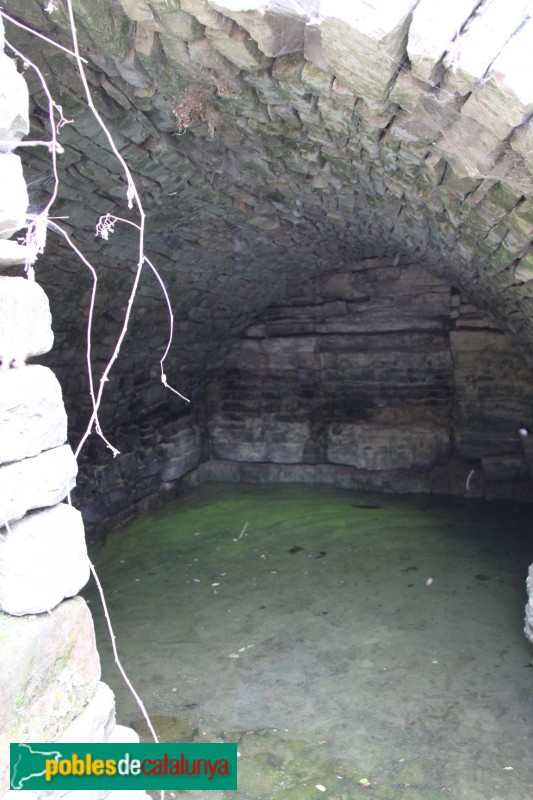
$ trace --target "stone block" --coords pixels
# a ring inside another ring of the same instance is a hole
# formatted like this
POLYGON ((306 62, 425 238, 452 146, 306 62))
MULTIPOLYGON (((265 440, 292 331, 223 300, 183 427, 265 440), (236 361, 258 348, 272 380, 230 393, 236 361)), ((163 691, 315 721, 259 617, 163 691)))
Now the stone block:
POLYGON ((20 157, 10 153, 2 153, 0 157, 0 238, 9 238, 26 224, 26 215, 28 204, 28 195, 20 157))
POLYGON ((364 470, 426 469, 430 468, 440 459, 448 454, 450 443, 450 435, 449 430, 435 426, 426 426, 414 423, 409 425, 390 426, 350 423, 335 423, 329 426, 328 437, 327 459, 330 463, 351 465, 364 470))
POLYGON ((185 11, 175 9, 166 11, 162 6, 158 11, 158 16, 162 23, 165 32, 168 36, 175 37, 184 41, 191 41, 200 38, 203 33, 202 26, 195 17, 185 11))
POLYGON ((533 49, 531 45, 533 38, 533 20, 529 20, 511 39, 491 65, 489 75, 477 85, 462 108, 461 113, 474 118, 481 124, 491 129, 496 136, 502 140, 506 139, 513 130, 529 118, 533 109, 533 89, 531 79, 533 68, 533 49))
POLYGON ((163 464, 160 475, 161 480, 166 482, 176 480, 199 465, 200 459, 200 440, 198 428, 194 425, 178 433, 171 442, 164 443, 160 447, 160 453, 163 459, 163 464))
POLYGON ((0 239, 0 269, 5 266, 10 266, 20 264, 24 264, 30 256, 30 252, 29 248, 12 240, 0 239))
POLYGON ((59 743, 68 743, 91 742, 97 743, 106 742, 113 733, 116 726, 115 715, 115 697, 113 692, 107 684, 99 682, 96 692, 85 707, 56 740, 59 743))
MULTIPOLYGON (((20 277, 8 277, 0 276, 0 358, 7 358, 11 355, 24 358, 38 355, 48 352, 52 347, 54 339, 51 324, 51 317, 48 299, 44 291, 36 282, 20 277)), ((0 241, 0 245, 12 243, 0 241)))
POLYGON ((62 735, 71 723, 83 710, 95 695, 100 677, 100 664, 96 647, 92 617, 85 601, 78 597, 60 604, 51 614, 42 614, 28 618, 15 618, 0 613, 0 632, 2 643, 2 680, 0 684, 0 792, 8 790, 9 742, 52 742, 62 735))
POLYGON ((148 30, 160 31, 164 26, 158 23, 152 10, 145 0, 119 0, 121 5, 129 19, 139 23, 148 30))
POLYGON ((330 97, 332 85, 333 77, 323 69, 308 61, 305 62, 301 75, 301 82, 308 91, 318 96, 330 97))
POLYGON ((307 61, 312 63, 317 67, 325 71, 329 71, 329 65, 323 51, 321 33, 319 25, 307 24, 304 31, 304 56, 307 61))
POLYGON ((211 28, 224 27, 226 22, 225 18, 211 7, 207 0, 180 0, 179 4, 181 9, 195 16, 201 24, 211 28))
MULTIPOLYGON (((29 130, 29 97, 27 84, 23 76, 17 71, 15 62, 5 54, 0 53, 0 140, 16 142, 27 134, 29 130)), ((0 145, 0 151, 5 147, 0 145)))
POLYGON ((273 61, 263 54, 258 48, 255 42, 244 29, 234 26, 230 32, 223 30, 206 28, 205 34, 215 48, 231 62, 239 67, 240 69, 251 70, 268 67, 273 61))
POLYGON ((494 455, 489 455, 485 456, 481 459, 481 463, 483 474, 486 480, 495 481, 510 481, 523 478, 529 474, 527 461, 522 453, 511 453, 510 454, 494 455))
POLYGON ((285 422, 272 416, 255 417, 249 416, 237 420, 229 415, 218 414, 211 420, 209 431, 211 451, 214 457, 231 461, 288 463, 300 463, 303 459, 305 446, 310 434, 309 422, 285 422))
POLYGON ((244 2, 237 0, 209 0, 209 4, 218 11, 234 20, 247 31, 263 53, 268 56, 273 57, 303 51, 304 47, 304 32, 307 19, 306 13, 301 3, 296 3, 291 0, 278 0, 271 11, 267 5, 257 0, 248 0, 244 2))
POLYGON ((416 0, 401 0, 393 5, 374 2, 356 2, 348 4, 342 0, 323 0, 320 7, 322 45, 325 58, 335 75, 349 87, 358 97, 362 97, 371 107, 382 107, 388 96, 398 69, 397 65, 403 61, 412 9, 416 4, 416 0))
POLYGON ((70 446, 64 445, 41 453, 36 456, 0 466, 0 527, 6 523, 10 523, 21 518, 28 510, 52 506, 62 501, 74 487, 77 471, 77 464, 70 446))
POLYGON ((528 0, 521 0, 511 4, 505 0, 493 0, 493 2, 482 4, 465 29, 456 39, 455 46, 446 55, 444 62, 450 69, 447 75, 447 88, 461 95, 467 94, 481 79, 485 78, 488 69, 504 47, 512 38, 529 15, 530 7, 528 0))
POLYGON ((533 253, 527 253, 521 257, 518 264, 514 270, 514 277, 519 281, 528 282, 533 280, 533 253))
POLYGON ((196 67, 196 69, 203 68, 210 69, 222 77, 235 75, 239 72, 239 68, 223 56, 221 52, 214 48, 206 37, 189 42, 188 49, 191 61, 196 67))
POLYGON ((409 30, 407 50, 411 66, 412 75, 424 81, 429 81, 431 73, 446 52, 452 49, 454 39, 478 4, 478 0, 450 0, 446 3, 435 3, 435 0, 421 0, 414 9, 412 21, 409 30))
POLYGON ((530 123, 518 128, 514 131, 510 140, 513 151, 519 153, 523 160, 529 172, 533 172, 533 128, 530 123))
POLYGON ((473 119, 460 116, 445 132, 445 136, 441 137, 435 146, 436 150, 448 159, 452 165, 461 175, 465 174, 471 177, 485 177, 491 174, 494 163, 494 151, 500 144, 499 138, 495 136, 491 129, 473 119))
POLYGON ((67 504, 58 504, 52 508, 30 513, 23 519, 0 531, 0 609, 11 615, 37 614, 51 610, 65 598, 74 596, 87 582, 90 574, 82 517, 78 510, 67 504))
POLYGON ((67 420, 60 385, 52 371, 44 366, 34 365, 18 369, 0 370, 0 464, 15 461, 34 456, 41 452, 64 444, 67 437, 67 420))

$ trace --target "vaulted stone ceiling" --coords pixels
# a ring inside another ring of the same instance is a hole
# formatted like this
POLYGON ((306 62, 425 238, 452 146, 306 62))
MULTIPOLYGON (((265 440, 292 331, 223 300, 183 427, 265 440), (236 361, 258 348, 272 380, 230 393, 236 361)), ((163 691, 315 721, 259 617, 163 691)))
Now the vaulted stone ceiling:
MULTIPOLYGON (((93 99, 134 176, 146 213, 146 251, 164 278, 176 319, 174 340, 165 369, 169 382, 189 397, 201 395, 207 373, 261 311, 295 295, 316 276, 333 271, 347 271, 362 258, 395 265, 417 262, 468 296, 514 338, 524 356, 533 364, 533 254, 531 238, 533 220, 532 37, 531 3, 494 0, 362 2, 352 0, 73 0, 78 36, 93 99)), ((125 176, 87 102, 73 58, 6 20, 6 39, 38 66, 69 124, 60 129, 59 193, 52 210, 97 270, 99 282, 94 321, 93 360, 97 374, 109 358, 123 319, 138 259, 136 237, 130 227, 118 224, 108 242, 93 236, 99 216, 106 213, 137 220, 127 208, 125 176)), ((112 428, 183 408, 156 380, 168 333, 167 311, 158 281, 145 266, 128 336, 109 383, 114 402, 104 406, 103 421, 112 428)), ((61 378, 75 431, 81 431, 87 414, 75 416, 86 400, 85 333, 91 289, 91 276, 58 235, 50 233, 46 252, 36 263, 38 278, 51 298, 57 344, 51 359, 61 378)), ((5 13, 71 50, 72 39, 64 0, 7 0, 5 13)), ((23 158, 34 211, 39 212, 54 186, 50 157, 44 148, 25 148, 23 158)), ((48 102, 33 68, 24 69, 31 90, 32 140, 49 137, 48 102)))

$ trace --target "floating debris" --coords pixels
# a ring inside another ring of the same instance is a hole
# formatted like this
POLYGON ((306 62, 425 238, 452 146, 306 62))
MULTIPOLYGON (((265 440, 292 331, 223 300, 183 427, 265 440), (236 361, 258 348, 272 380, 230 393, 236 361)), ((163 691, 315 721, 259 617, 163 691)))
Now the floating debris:
POLYGON ((433 579, 432 577, 428 577, 425 582, 425 585, 428 587, 432 585, 433 583, 433 579))

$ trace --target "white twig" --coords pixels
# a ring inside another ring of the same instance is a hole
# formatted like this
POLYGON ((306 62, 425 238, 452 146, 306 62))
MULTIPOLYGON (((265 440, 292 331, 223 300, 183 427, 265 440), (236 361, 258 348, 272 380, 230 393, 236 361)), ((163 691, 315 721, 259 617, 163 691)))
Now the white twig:
MULTIPOLYGON (((4 11, 0 10, 0 16, 7 20, 11 23, 45 41, 55 47, 74 57, 75 53, 32 28, 29 27, 5 13, 4 11)), ((86 59, 80 59, 86 64, 88 63, 86 59)))
POLYGON ((40 69, 22 53, 6 41, 6 44, 12 52, 33 68, 37 75, 47 99, 50 125, 51 141, 48 146, 51 156, 54 179, 54 186, 48 202, 39 214, 35 216, 28 227, 24 243, 28 249, 28 254, 26 258, 25 269, 30 279, 34 278, 33 266, 39 254, 43 253, 46 240, 47 223, 50 210, 56 199, 59 185, 59 179, 57 167, 57 154, 63 151, 57 140, 59 129, 70 122, 63 115, 61 106, 55 102, 48 88, 46 80, 40 69), (56 123, 56 111, 60 117, 56 123))
MULTIPOLYGON (((174 330, 174 317, 170 300, 166 287, 157 269, 148 257, 144 256, 144 262, 150 267, 159 283, 167 305, 169 316, 169 337, 165 351, 160 361, 161 377, 161 381, 163 385, 186 402, 190 403, 190 400, 169 384, 168 384, 163 365, 168 355, 173 340, 174 330)), ((116 222, 122 222, 140 230, 139 224, 126 219, 109 214, 100 217, 96 227, 96 234, 107 241, 110 234, 114 233, 114 227, 116 222)))
POLYGON ((77 459, 82 447, 94 424, 95 430, 116 458, 120 451, 112 445, 104 435, 99 422, 98 416, 98 412, 101 401, 101 393, 96 399, 94 388, 94 381, 91 356, 92 348, 92 327, 96 295, 97 281, 97 274, 94 268, 84 255, 74 243, 70 237, 62 227, 52 220, 48 220, 49 227, 63 236, 71 248, 82 262, 90 270, 93 280, 87 325, 86 346, 86 355, 89 389, 93 410, 87 429, 75 452, 75 458, 77 459))
POLYGON ((248 521, 246 521, 238 537, 233 539, 234 542, 236 542, 240 540, 244 534, 248 526, 248 521))
POLYGON ((99 579, 93 564, 89 561, 90 570, 96 584, 100 597, 104 614, 108 629, 115 662, 122 677, 133 696, 146 722, 154 741, 158 744, 159 740, 145 707, 140 697, 133 686, 123 667, 119 657, 116 645, 116 639, 109 614, 102 586, 99 579))

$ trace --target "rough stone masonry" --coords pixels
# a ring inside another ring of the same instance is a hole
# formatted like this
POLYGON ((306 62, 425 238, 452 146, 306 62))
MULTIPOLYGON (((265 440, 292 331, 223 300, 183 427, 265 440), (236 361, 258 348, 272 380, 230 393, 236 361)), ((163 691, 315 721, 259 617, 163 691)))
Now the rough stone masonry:
MULTIPOLYGON (((40 365, 25 366, 26 359, 49 351, 53 343, 49 303, 41 286, 26 277, 0 277, 0 641, 0 796, 7 799, 16 793, 9 791, 9 746, 11 742, 135 742, 139 739, 133 730, 116 725, 114 694, 102 680, 92 618, 85 600, 75 596, 89 579, 89 564, 81 513, 64 500, 76 482, 77 464, 67 439, 67 419, 60 386, 52 370, 40 365)), ((11 234, 26 224, 27 193, 19 156, 9 153, 0 156, 0 263, 24 262, 24 248, 3 248, 11 234)), ((0 107, 0 124, 3 142, 16 143, 28 130, 28 96, 23 81, 6 54, 0 51, 0 72, 4 77, 0 107)), ((100 800, 111 793, 89 792, 89 800, 100 800)), ((131 800, 144 800, 146 794, 131 792, 131 800)), ((48 792, 29 793, 33 800, 46 796, 48 792)))
MULTIPOLYGON (((251 480, 318 480, 398 491, 436 491, 531 500, 531 477, 533 286, 532 29, 530 3, 519 0, 459 0, 449 5, 426 0, 351 0, 73 0, 77 31, 93 99, 139 187, 147 215, 146 254, 154 260, 167 287, 175 317, 175 337, 165 368, 169 381, 193 401, 188 406, 158 382, 159 362, 168 340, 168 313, 156 277, 145 269, 128 335, 107 387, 101 425, 122 454, 115 459, 94 438, 84 452, 77 497, 91 530, 101 531, 176 491, 182 482, 222 476, 251 480)), ((6 19, 6 40, 22 54, 17 61, 30 86, 31 139, 49 137, 49 103, 37 73, 23 61, 25 56, 39 68, 68 123, 60 129, 59 192, 53 210, 98 272, 92 363, 97 381, 119 335, 138 257, 132 228, 118 224, 108 241, 93 236, 100 214, 128 216, 125 181, 105 135, 89 108, 72 58, 6 19)), ((46 253, 34 266, 52 304, 57 346, 47 358, 61 381, 69 414, 71 441, 78 442, 89 417, 85 347, 91 276, 60 238, 49 233, 46 253)), ((72 43, 65 0, 12 0, 5 12, 70 50, 72 43)), ((26 148, 24 167, 34 214, 45 206, 55 182, 45 148, 26 148)))

